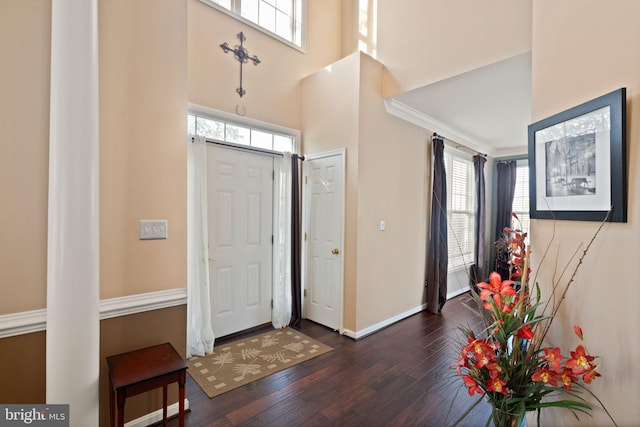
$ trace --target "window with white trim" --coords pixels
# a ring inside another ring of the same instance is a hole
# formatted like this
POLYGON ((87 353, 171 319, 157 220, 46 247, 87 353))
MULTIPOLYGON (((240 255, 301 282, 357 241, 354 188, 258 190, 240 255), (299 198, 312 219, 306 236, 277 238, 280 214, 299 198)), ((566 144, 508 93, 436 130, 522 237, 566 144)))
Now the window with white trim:
POLYGON ((236 18, 247 22, 260 29, 301 49, 304 47, 304 16, 305 0, 201 0, 201 1, 226 13, 236 18))
MULTIPOLYGON (((530 218, 529 211, 529 170, 527 160, 524 160, 518 160, 516 166, 516 180, 513 204, 512 205, 512 211, 517 215, 520 220, 520 226, 525 233, 529 231, 530 218)), ((511 225, 514 227, 518 227, 517 221, 513 220, 511 225)))
POLYGON ((448 271, 452 272, 466 268, 473 263, 474 256, 475 204, 475 192, 474 187, 475 183, 473 163, 470 157, 455 154, 445 150, 444 159, 445 163, 447 192, 448 249, 448 271))
POLYGON ((188 133, 194 135, 202 136, 212 140, 234 144, 247 146, 258 149, 280 152, 295 152, 295 136, 272 131, 268 129, 255 127, 244 124, 234 123, 221 119, 216 119, 194 114, 188 114, 188 133))

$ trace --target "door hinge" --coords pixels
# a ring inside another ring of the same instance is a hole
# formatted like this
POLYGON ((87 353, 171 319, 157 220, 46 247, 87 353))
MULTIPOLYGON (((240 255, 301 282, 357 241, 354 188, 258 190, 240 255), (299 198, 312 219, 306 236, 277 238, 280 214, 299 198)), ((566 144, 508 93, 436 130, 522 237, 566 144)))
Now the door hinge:
POLYGON ((307 234, 305 231, 304 236, 304 241, 307 241, 307 234))
POLYGON ((272 180, 275 180, 275 170, 272 170, 272 180))
POLYGON ((273 246, 274 242, 274 235, 272 235, 271 238, 271 243, 273 246))
POLYGON ((304 183, 307 184, 308 178, 308 176, 305 176, 304 179, 304 183))
POLYGON ((308 290, 304 289, 303 294, 304 297, 308 296, 307 295, 307 291, 308 290))
POLYGON ((271 307, 273 310, 274 304, 274 302, 272 298, 271 303, 271 307))

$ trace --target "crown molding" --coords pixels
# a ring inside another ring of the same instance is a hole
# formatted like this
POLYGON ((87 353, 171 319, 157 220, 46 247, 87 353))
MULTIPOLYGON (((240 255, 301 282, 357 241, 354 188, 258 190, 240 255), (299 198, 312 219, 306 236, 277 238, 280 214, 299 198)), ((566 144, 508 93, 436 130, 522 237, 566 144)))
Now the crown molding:
POLYGON ((432 132, 436 132, 451 141, 462 145, 477 152, 486 154, 492 157, 494 156, 493 149, 485 144, 478 143, 463 133, 438 120, 411 107, 393 98, 388 98, 384 100, 385 108, 388 113, 418 126, 432 132))
MULTIPOLYGON (((187 288, 181 288, 107 299, 100 301, 100 320, 101 320, 181 305, 187 304, 187 288)), ((20 335, 42 331, 46 331, 47 309, 36 310, 0 315, 0 339, 20 335)))

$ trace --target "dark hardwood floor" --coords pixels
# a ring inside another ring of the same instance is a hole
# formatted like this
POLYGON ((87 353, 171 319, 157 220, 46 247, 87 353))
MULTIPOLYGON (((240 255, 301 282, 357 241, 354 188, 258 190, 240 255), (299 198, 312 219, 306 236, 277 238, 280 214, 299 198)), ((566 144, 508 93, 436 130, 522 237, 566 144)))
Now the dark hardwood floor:
MULTIPOLYGON (((440 315, 421 312, 357 341, 309 321, 303 321, 298 329, 303 333, 333 347, 333 351, 214 398, 210 399, 188 375, 187 394, 191 411, 184 416, 186 427, 208 426, 448 426, 478 398, 469 396, 460 379, 450 367, 460 349, 457 329, 458 325, 478 325, 478 320, 464 303, 471 305, 468 295, 464 294, 448 301, 440 315)), ((484 426, 490 412, 489 406, 483 401, 464 419, 463 426, 484 426)), ((177 427, 178 421, 174 417, 168 425, 177 427)))

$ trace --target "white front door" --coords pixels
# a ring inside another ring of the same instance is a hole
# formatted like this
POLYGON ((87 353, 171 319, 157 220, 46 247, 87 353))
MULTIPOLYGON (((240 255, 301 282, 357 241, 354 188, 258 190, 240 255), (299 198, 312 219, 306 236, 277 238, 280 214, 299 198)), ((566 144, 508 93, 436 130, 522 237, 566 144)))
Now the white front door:
POLYGON ((306 215, 306 253, 305 276, 305 317, 335 330, 341 329, 342 316, 343 274, 343 240, 344 204, 344 151, 314 156, 305 156, 304 168, 305 182, 304 186, 306 215))
POLYGON ((260 325, 271 321, 272 255, 273 158, 269 156, 207 144, 208 178, 208 208, 209 266, 211 289, 212 326, 215 336, 219 337, 260 325))

